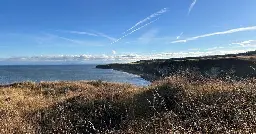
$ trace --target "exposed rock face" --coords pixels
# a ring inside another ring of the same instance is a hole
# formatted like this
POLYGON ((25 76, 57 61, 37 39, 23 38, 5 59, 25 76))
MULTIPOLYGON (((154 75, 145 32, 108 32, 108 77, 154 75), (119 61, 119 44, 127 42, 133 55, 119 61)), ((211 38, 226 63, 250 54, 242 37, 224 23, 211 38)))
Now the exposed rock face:
POLYGON ((191 72, 191 71, 200 73, 202 75, 209 77, 224 77, 229 76, 233 78, 254 77, 256 76, 256 60, 247 59, 235 58, 233 57, 225 58, 195 58, 194 59, 190 58, 178 59, 156 60, 140 61, 132 63, 124 64, 117 64, 99 65, 95 68, 107 69, 111 69, 123 71, 139 75, 143 78, 150 81, 156 80, 164 77, 183 72, 191 72))

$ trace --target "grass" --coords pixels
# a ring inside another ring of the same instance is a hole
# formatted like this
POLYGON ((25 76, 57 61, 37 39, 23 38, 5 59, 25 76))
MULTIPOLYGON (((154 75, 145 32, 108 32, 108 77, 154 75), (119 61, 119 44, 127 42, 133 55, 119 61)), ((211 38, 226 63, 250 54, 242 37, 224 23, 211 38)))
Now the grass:
POLYGON ((100 81, 54 82, 43 82, 39 83, 27 82, 14 84, 0 87, 0 133, 170 133, 177 132, 182 133, 186 132, 199 133, 247 133, 256 132, 256 79, 253 78, 236 81, 228 79, 223 80, 210 78, 206 78, 196 75, 189 75, 176 75, 154 82, 149 87, 139 87, 127 84, 109 83, 100 81))

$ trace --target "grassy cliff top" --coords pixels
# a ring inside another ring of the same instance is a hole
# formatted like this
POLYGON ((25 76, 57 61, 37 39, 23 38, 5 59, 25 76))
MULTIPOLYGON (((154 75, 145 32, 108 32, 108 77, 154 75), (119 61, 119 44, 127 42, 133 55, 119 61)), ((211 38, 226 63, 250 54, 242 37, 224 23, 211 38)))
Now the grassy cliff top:
POLYGON ((184 132, 213 132, 217 133, 230 132, 256 132, 256 80, 252 78, 238 81, 213 79, 200 76, 190 75, 174 75, 158 81, 153 82, 149 87, 139 87, 127 84, 109 83, 98 81, 56 82, 49 82, 33 83, 31 82, 17 83, 0 87, 0 133, 97 133, 161 133, 184 132))
POLYGON ((154 62, 158 62, 175 61, 187 61, 185 60, 191 61, 208 60, 212 60, 229 59, 238 59, 247 60, 256 61, 256 50, 254 51, 249 51, 245 53, 232 54, 220 55, 201 56, 197 57, 190 57, 178 58, 162 59, 145 60, 142 60, 130 63, 133 64, 147 63, 154 62))

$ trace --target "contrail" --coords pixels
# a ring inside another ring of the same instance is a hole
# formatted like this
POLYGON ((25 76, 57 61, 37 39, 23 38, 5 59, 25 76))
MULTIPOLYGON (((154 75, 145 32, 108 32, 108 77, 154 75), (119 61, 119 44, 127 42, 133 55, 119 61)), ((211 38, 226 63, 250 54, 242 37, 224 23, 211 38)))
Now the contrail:
POLYGON ((57 37, 64 40, 74 43, 79 44, 83 43, 81 42, 73 39, 65 38, 67 37, 55 36, 57 37))
POLYGON ((55 31, 68 33, 73 34, 86 35, 98 37, 103 37, 109 39, 110 41, 114 41, 117 39, 115 38, 114 38, 103 33, 98 32, 94 31, 94 33, 85 32, 81 31, 75 31, 61 30, 55 30, 55 31))
POLYGON ((56 35, 47 33, 45 33, 45 35, 50 36, 56 38, 57 38, 71 42, 76 44, 80 44, 83 42, 80 41, 68 38, 56 35))
POLYGON ((179 36, 176 37, 176 39, 179 39, 183 34, 183 32, 181 32, 179 36))
POLYGON ((86 32, 80 31, 75 31, 61 30, 55 30, 55 31, 68 33, 75 34, 85 35, 94 36, 99 36, 93 33, 86 32))
POLYGON ((188 15, 189 15, 195 5, 197 1, 198 0, 194 0, 191 4, 189 8, 188 15))
POLYGON ((234 33, 248 31, 256 31, 256 26, 251 26, 253 27, 244 27, 240 28, 232 29, 226 31, 218 32, 211 33, 197 36, 189 38, 183 40, 179 40, 171 42, 172 43, 184 43, 188 41, 195 40, 200 39, 198 38, 202 38, 218 35, 230 34, 234 33))
POLYGON ((109 39, 111 41, 115 41, 116 39, 117 38, 110 37, 110 36, 103 33, 98 32, 97 34, 102 37, 109 39))
POLYGON ((138 26, 152 19, 153 18, 154 18, 161 15, 169 10, 167 9, 169 8, 164 8, 159 11, 155 13, 153 13, 153 14, 138 22, 133 26, 125 32, 122 34, 126 34, 125 33, 132 30, 138 26))
POLYGON ((157 21, 158 20, 160 19, 158 18, 154 20, 138 28, 123 36, 115 41, 110 44, 112 44, 116 43, 125 37, 126 37, 139 30, 157 21))

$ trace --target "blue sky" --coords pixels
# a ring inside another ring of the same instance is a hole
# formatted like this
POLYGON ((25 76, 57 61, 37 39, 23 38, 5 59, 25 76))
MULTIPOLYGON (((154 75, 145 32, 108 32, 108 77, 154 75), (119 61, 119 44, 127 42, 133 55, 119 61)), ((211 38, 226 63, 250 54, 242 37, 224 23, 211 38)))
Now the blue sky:
POLYGON ((93 63, 102 62, 126 62, 143 59, 180 57, 232 53, 242 52, 256 49, 256 0, 149 0, 131 0, 127 1, 115 0, 104 0, 44 0, 40 1, 30 0, 0 0, 0 64, 14 64, 40 62, 57 62, 93 63))

